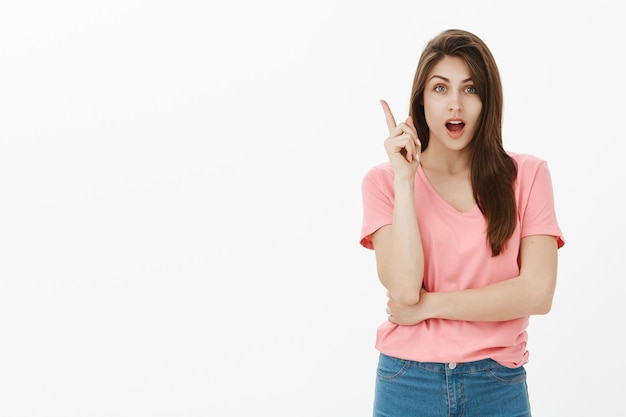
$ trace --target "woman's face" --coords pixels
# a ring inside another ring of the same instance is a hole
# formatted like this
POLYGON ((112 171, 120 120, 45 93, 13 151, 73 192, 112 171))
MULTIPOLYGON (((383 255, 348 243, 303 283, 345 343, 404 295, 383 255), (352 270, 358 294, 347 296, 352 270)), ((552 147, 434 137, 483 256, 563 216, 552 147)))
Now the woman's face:
POLYGON ((446 56, 433 67, 427 78, 423 96, 425 118, 429 128, 429 150, 432 145, 458 151, 465 149, 470 142, 477 127, 482 108, 482 102, 474 86, 467 63, 462 58, 446 56))

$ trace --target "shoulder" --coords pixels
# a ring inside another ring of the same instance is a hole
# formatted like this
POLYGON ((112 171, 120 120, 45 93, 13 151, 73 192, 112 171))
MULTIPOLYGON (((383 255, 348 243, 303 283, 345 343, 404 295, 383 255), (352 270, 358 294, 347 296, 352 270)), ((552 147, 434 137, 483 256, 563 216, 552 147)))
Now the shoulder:
POLYGON ((535 177, 538 171, 548 171, 547 162, 546 160, 540 157, 530 154, 508 152, 509 156, 511 156, 516 163, 518 171, 518 178, 521 180, 535 177))
POLYGON ((384 162, 371 166, 365 175, 388 175, 389 173, 393 175, 393 170, 390 162, 384 162))
POLYGON ((518 166, 519 167, 525 167, 523 168, 531 167, 535 167, 546 163, 546 160, 537 156, 531 154, 508 152, 509 156, 513 158, 518 166))
POLYGON ((385 183, 393 181, 394 174, 393 169, 390 162, 382 162, 384 163, 377 164, 369 168, 365 174, 364 178, 364 182, 380 182, 385 183))
POLYGON ((524 154, 508 153, 515 161, 517 165, 516 191, 520 200, 525 200, 533 197, 539 195, 544 199, 552 195, 552 183, 551 174, 546 160, 537 156, 528 154, 524 154))

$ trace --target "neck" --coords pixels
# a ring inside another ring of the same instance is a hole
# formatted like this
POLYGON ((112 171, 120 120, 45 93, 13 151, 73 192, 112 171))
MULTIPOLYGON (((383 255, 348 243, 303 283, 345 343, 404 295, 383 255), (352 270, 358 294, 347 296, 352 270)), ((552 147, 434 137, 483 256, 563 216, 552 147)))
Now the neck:
POLYGON ((452 151, 438 152, 429 146, 422 154, 420 159, 422 168, 428 171, 435 171, 443 174, 456 176, 459 175, 468 175, 471 167, 471 155, 468 149, 466 149, 459 151, 452 151))

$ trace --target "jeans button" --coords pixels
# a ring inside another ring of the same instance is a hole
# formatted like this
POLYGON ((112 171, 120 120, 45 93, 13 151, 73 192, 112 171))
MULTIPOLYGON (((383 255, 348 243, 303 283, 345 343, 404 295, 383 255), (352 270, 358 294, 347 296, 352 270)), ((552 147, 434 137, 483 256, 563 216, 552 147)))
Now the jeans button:
POLYGON ((455 369, 457 365, 456 362, 452 362, 448 364, 449 369, 455 369))

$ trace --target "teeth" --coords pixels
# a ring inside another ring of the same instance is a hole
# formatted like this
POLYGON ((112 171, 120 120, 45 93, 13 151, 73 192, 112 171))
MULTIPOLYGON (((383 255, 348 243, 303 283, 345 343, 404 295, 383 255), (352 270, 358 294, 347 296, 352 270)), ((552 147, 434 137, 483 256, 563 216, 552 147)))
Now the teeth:
POLYGON ((453 124, 460 124, 463 122, 457 121, 451 121, 448 123, 453 124))

